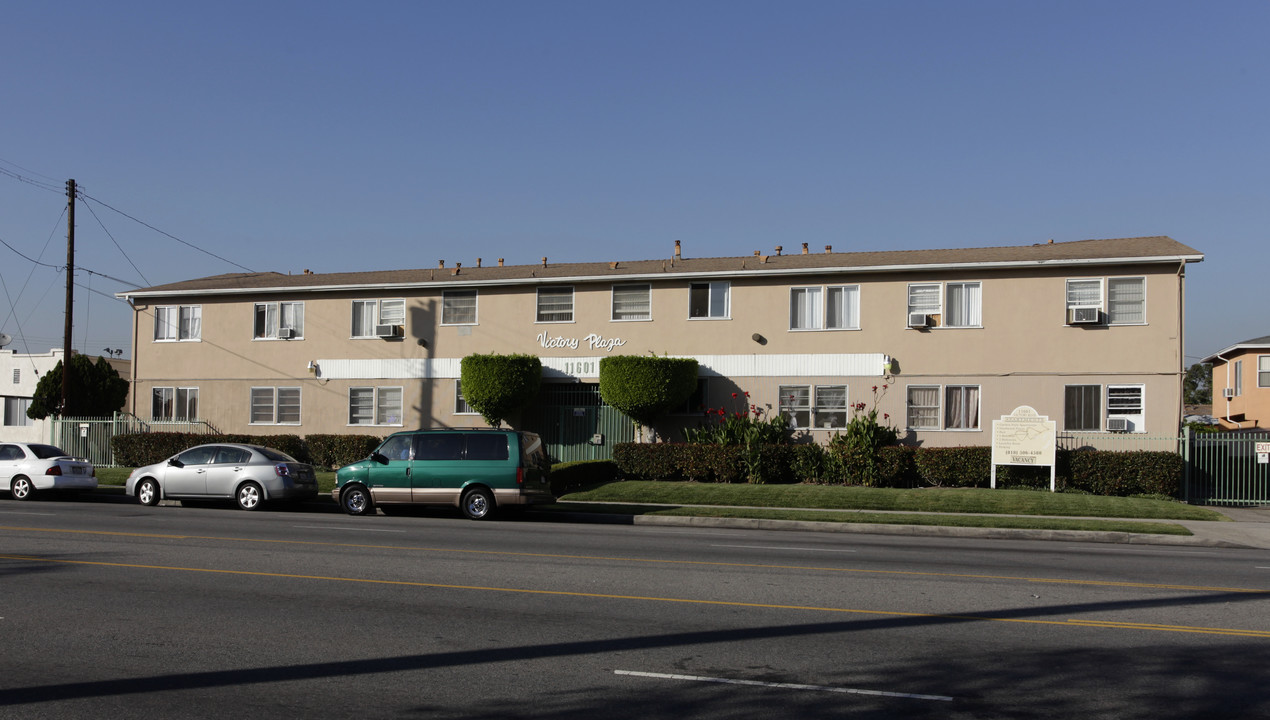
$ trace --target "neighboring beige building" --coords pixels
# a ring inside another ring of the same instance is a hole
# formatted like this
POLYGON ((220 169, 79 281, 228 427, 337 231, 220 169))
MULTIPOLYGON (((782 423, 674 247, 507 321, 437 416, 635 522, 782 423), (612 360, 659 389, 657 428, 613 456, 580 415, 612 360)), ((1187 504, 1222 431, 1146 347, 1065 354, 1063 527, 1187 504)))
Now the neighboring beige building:
POLYGON ((810 437, 823 442, 850 418, 856 403, 875 404, 910 442, 933 446, 990 444, 991 420, 1027 404, 1072 431, 1175 434, 1182 404, 1184 278, 1187 263, 1202 261, 1202 254, 1165 236, 972 249, 868 252, 764 253, 730 258, 682 258, 678 242, 665 259, 519 266, 442 262, 434 269, 322 274, 249 273, 221 275, 120 293, 134 306, 133 412, 142 418, 202 418, 224 433, 388 433, 399 428, 482 425, 481 416, 466 411, 458 381, 461 358, 474 353, 523 353, 541 356, 549 389, 587 391, 597 382, 599 359, 616 354, 691 356, 700 360, 701 388, 689 407, 657 428, 662 438, 679 439, 679 427, 700 421, 698 404, 741 411, 748 401, 771 412, 787 412, 810 437))
POLYGON ((1257 428, 1270 430, 1270 335, 1240 342, 1201 360, 1212 365, 1213 414, 1223 429, 1240 429, 1257 428))

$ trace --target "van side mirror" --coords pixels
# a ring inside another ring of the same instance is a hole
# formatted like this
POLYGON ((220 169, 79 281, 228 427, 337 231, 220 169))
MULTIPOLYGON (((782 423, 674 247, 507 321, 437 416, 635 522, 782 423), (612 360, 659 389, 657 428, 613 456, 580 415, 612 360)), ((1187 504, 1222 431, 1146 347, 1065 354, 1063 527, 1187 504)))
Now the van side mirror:
POLYGON ((372 452, 370 456, 371 460, 380 464, 388 464, 389 461, 387 457, 380 453, 376 452, 372 452))

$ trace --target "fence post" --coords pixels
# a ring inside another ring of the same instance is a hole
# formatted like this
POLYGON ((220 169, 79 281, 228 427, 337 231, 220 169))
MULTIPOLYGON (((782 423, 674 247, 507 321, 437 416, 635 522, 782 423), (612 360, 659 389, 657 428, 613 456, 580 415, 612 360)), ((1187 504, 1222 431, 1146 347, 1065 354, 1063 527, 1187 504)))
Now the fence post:
POLYGON ((1182 429, 1181 444, 1181 452, 1184 465, 1183 472, 1183 500, 1189 504, 1192 499, 1191 485, 1192 481, 1192 429, 1187 425, 1183 425, 1182 429))

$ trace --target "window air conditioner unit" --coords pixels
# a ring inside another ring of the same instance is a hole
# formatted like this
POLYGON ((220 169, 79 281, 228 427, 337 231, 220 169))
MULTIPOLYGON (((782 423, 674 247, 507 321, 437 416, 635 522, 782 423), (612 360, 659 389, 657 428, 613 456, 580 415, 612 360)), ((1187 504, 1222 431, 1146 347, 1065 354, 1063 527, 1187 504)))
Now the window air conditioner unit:
POLYGON ((1234 388, 1230 387, 1223 388, 1223 396, 1226 398, 1231 398, 1235 397, 1235 392, 1234 388))
POLYGON ((377 337, 384 338, 388 338, 397 337, 402 335, 402 326, 398 325, 384 324, 375 326, 375 333, 377 337))
POLYGON ((1077 306, 1069 308, 1069 324, 1096 324, 1100 322, 1101 313, 1099 306, 1077 306))
POLYGON ((1111 432, 1127 432, 1129 428, 1128 419, 1123 417, 1108 417, 1106 423, 1106 429, 1111 432))
POLYGON ((281 328, 278 332, 278 337, 281 339, 291 339, 295 337, 296 333, 294 329, 290 328, 281 328))
POLYGON ((929 317, 926 313, 916 312, 910 312, 908 318, 908 327, 913 328, 924 328, 928 326, 929 321, 929 317))

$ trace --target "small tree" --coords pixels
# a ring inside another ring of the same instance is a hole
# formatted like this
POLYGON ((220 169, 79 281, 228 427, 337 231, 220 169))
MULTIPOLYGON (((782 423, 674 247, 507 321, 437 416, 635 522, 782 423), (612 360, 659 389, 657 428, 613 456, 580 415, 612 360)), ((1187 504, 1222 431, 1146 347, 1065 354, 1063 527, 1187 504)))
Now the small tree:
POLYGON ((537 396, 541 383, 542 364, 538 357, 526 355, 475 354, 462 358, 460 379, 463 396, 468 405, 477 410, 492 427, 499 427, 506 418, 529 404, 537 396))
POLYGON ((1208 404, 1212 402, 1212 365, 1207 363, 1195 363, 1189 367, 1183 379, 1184 403, 1189 404, 1208 404))
POLYGON ((642 429, 688 399, 696 389, 698 364, 696 359, 625 355, 601 358, 599 383, 601 396, 605 403, 617 409, 635 422, 642 438, 642 429))
POLYGON ((120 376, 116 369, 100 356, 95 363, 86 356, 73 353, 69 364, 70 370, 69 396, 66 407, 62 407, 63 362, 59 362, 53 369, 41 377, 27 411, 28 418, 43 419, 50 416, 59 417, 99 417, 111 415, 123 407, 129 390, 129 382, 120 376))

